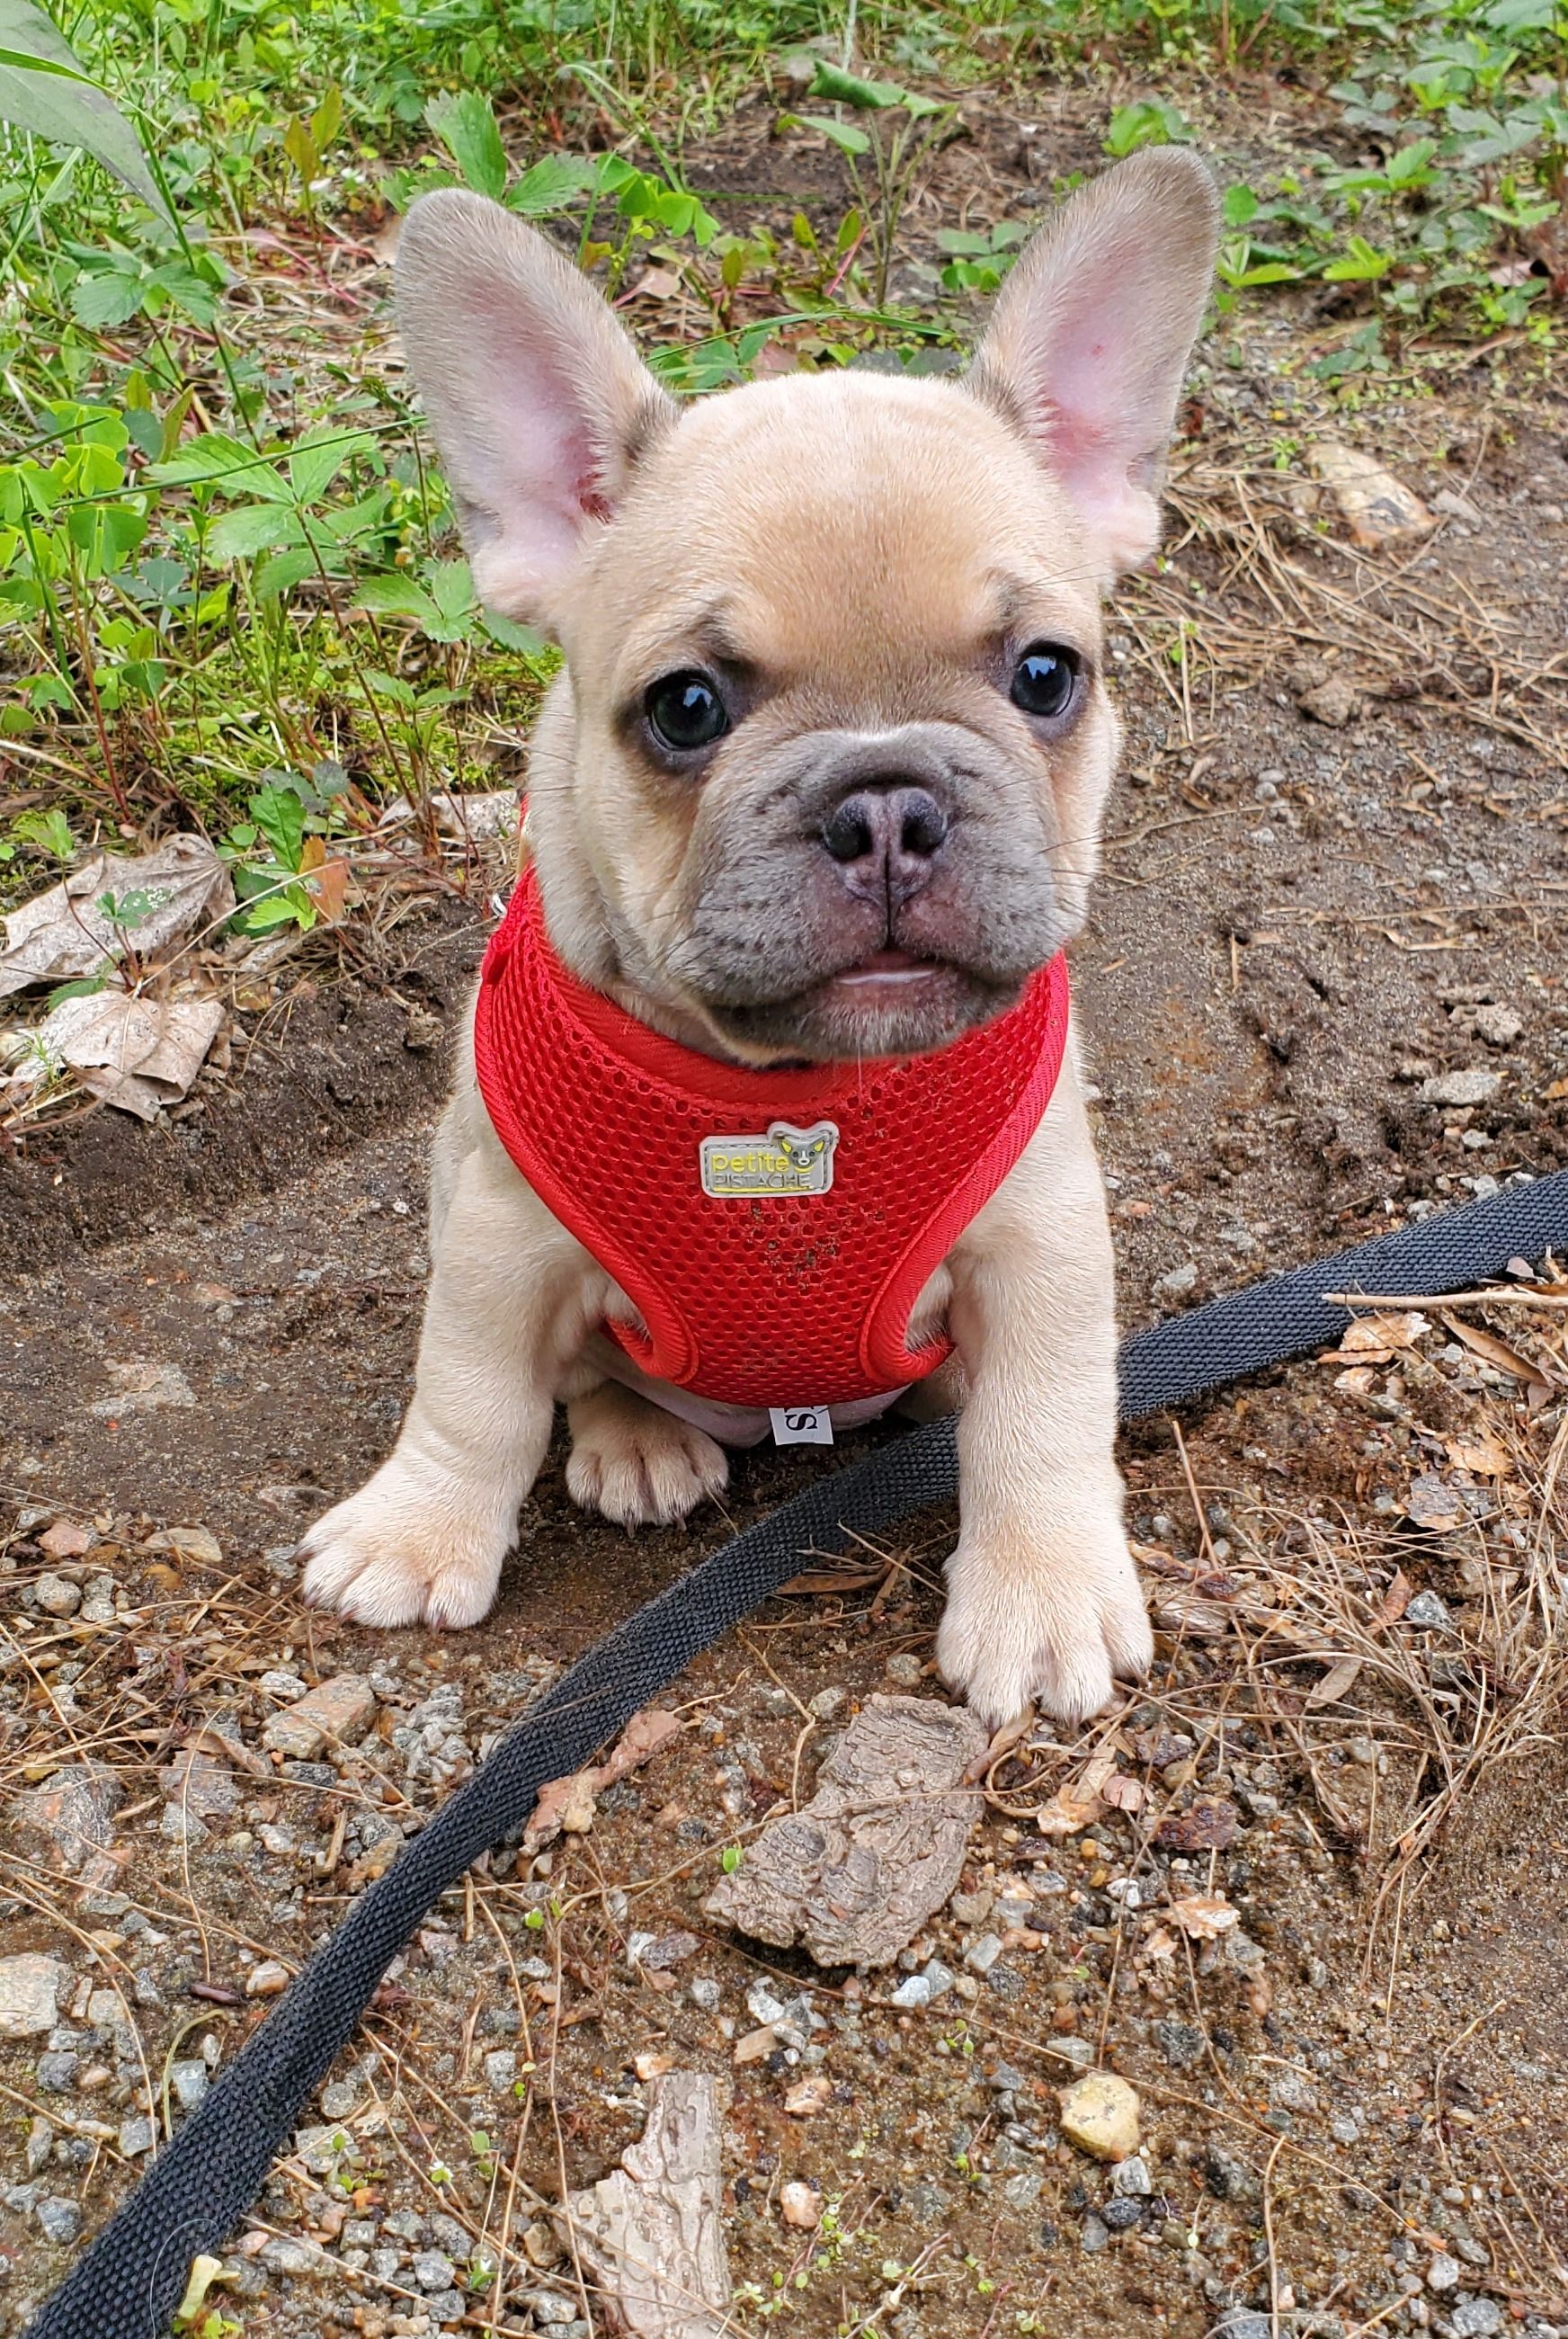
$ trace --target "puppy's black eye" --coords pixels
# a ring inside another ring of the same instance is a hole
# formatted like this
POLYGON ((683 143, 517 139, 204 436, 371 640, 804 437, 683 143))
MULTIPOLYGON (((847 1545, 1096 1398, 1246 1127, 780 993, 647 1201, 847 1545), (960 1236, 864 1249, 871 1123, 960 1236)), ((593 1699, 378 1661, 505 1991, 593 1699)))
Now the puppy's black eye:
POLYGON ((646 720, 657 744, 674 754, 689 754, 709 746, 725 734, 730 726, 728 713, 714 682, 701 671, 685 669, 659 678, 646 692, 644 705, 646 720))
POLYGON ((1010 686, 1013 703, 1031 716, 1046 717, 1060 716, 1070 704, 1080 668, 1078 655, 1067 646, 1042 642, 1030 646, 1017 663, 1010 686))

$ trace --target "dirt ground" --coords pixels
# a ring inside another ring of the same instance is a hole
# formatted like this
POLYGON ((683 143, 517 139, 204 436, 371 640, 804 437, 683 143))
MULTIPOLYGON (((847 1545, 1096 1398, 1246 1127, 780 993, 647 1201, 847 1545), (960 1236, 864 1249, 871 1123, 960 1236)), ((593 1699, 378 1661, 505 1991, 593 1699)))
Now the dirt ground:
MULTIPOLYGON (((1568 1371, 1561 1295, 1520 1288, 1511 1302, 1435 1310, 1127 1437, 1130 1512, 1161 1633, 1154 1678, 1069 1749, 1040 1733, 994 1768, 956 1897, 905 1956, 954 1978, 929 2007, 890 2006, 900 1972, 856 1975, 741 1940, 701 1913, 725 1850, 807 1795, 834 1734, 873 1692, 924 1693, 951 1520, 938 1516, 842 1586, 775 1602, 670 1690, 679 1738, 601 1799, 591 1830, 475 1876, 426 1926, 230 2252, 225 2306, 246 2336, 606 2328, 540 2219, 638 2136, 647 2056, 721 2076, 735 2330, 941 2339, 1005 2334, 1482 2333, 1568 2328, 1568 2088, 1563 1459, 1568 1371), (1141 2096, 1143 2175, 1111 2176, 1060 2137, 1058 2092, 1081 2059, 1123 2073, 1141 2096), (1052 1816, 1098 1752, 1135 1791, 1063 1834, 1052 1816), (735 2044, 805 1994, 810 2042, 736 2064, 735 2044), (814 2234, 781 2222, 781 2188, 802 2179, 821 2196, 814 2234), (1194 1895, 1235 1911, 1208 1940, 1169 1913, 1194 1895), (829 2082, 809 2116, 784 2107, 804 2070, 829 2082)), ((360 1888, 537 1689, 635 1604, 808 1476, 811 1459, 741 1457, 724 1513, 630 1539, 570 1507, 556 1456, 526 1510, 497 1614, 473 1635, 363 1634, 304 1611, 290 1552, 307 1521, 385 1452, 409 1390, 424 1262, 421 1162, 438 1084, 429 1017, 449 1034, 481 926, 456 913, 403 923, 392 959, 271 1019, 261 1060, 173 1131, 93 1116, 0 1165, 11 1277, 1 1298, 0 1760, 13 1821, 0 1891, 0 1960, 36 1951, 62 1967, 54 2027, 0 2045, 0 2329, 15 2331, 262 2008, 247 1978, 304 1959, 360 1888), (261 1728, 305 1683, 365 1675, 376 1710, 361 1742, 306 1761, 261 1752, 261 1728)), ((1296 367, 1308 320, 1260 327, 1241 364, 1199 382, 1173 475, 1169 567, 1128 592, 1110 624, 1129 736, 1091 929, 1075 957, 1130 1327, 1383 1227, 1568 1162, 1568 794, 1560 646, 1568 636, 1568 471, 1562 407, 1455 375, 1344 419, 1296 367), (1349 429, 1440 512, 1421 545, 1361 557, 1276 444, 1349 429)), ((1037 133, 989 123, 983 168, 932 203, 1028 206, 1037 133)))

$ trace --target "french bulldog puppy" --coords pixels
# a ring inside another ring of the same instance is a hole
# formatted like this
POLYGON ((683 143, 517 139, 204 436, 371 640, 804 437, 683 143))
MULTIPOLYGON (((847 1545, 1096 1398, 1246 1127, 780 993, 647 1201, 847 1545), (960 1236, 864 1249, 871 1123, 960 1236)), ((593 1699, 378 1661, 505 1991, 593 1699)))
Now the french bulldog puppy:
MULTIPOLYGON (((1103 674, 1101 594, 1156 548, 1161 461, 1212 271, 1218 214, 1211 178, 1190 153, 1146 150, 1074 192, 1023 251, 962 380, 849 372, 778 377, 678 407, 645 367, 607 305, 556 247, 501 208, 462 192, 428 195, 409 212, 396 268, 406 355, 451 485, 478 593, 494 609, 544 628, 565 651, 531 745, 527 838, 550 943, 569 972, 654 1031, 707 1057, 751 1067, 929 1055, 1003 1012, 1081 926, 1120 735, 1103 674)), ((369 1624, 472 1626, 484 1617, 564 1400, 573 1498, 626 1525, 676 1520, 726 1483, 722 1444, 644 1392, 602 1327, 630 1303, 513 1167, 477 1090, 470 1046, 434 1150, 429 1288, 413 1399, 390 1458, 307 1536, 307 1597, 369 1624)), ((1151 1633, 1124 1535, 1118 1466, 1112 1255, 1103 1194, 1071 1044, 1048 1109, 1018 1161, 930 1279, 909 1324, 912 1344, 946 1327, 955 1354, 916 1394, 928 1410, 960 1402, 961 1526, 936 1651, 942 1674, 992 1725, 1036 1702, 1073 1724, 1150 1662, 1151 1633)))

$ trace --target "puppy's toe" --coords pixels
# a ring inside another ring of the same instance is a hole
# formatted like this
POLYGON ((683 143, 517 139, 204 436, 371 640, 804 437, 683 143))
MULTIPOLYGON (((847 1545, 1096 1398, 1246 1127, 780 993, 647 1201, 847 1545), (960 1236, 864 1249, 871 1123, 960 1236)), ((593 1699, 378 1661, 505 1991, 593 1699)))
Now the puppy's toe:
POLYGON ((327 1513, 309 1532, 301 1547, 305 1563, 302 1587, 307 1601, 368 1625, 388 1627, 417 1623, 459 1629, 478 1623, 493 1604, 509 1535, 494 1518, 447 1493, 446 1500, 410 1479, 393 1460, 361 1489, 327 1513))
POLYGON ((952 1589, 937 1641, 938 1669, 991 1729, 1001 1727, 1033 1703, 1057 1722, 1074 1728, 1109 1702, 1117 1677, 1135 1678, 1147 1670, 1153 1654, 1152 1637, 1135 1571, 1119 1533, 1098 1557, 1043 1568, 1037 1554, 1022 1564, 983 1560, 978 1553, 961 1551, 952 1563, 952 1589))
POLYGON ((722 1448, 704 1433, 627 1390, 605 1387, 567 1407, 573 1444, 567 1467, 567 1490, 576 1503, 625 1526, 672 1524, 722 1491, 727 1482, 727 1459, 722 1448))

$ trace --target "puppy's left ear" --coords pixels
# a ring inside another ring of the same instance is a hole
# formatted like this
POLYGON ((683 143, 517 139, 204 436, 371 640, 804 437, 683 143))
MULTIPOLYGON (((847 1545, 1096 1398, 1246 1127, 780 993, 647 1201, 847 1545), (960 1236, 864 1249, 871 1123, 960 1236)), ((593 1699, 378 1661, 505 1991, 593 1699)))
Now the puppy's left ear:
POLYGON ((562 251, 498 204, 461 190, 424 195, 410 208, 399 241, 396 266, 397 307, 409 366, 422 399, 451 487, 478 592, 494 609, 522 621, 551 624, 558 594, 598 525, 611 518, 642 448, 676 414, 673 402, 643 364, 621 322, 562 251))
POLYGON ((968 375, 969 386, 1021 429, 1080 510, 1103 584, 1148 558, 1158 543, 1159 479, 1187 359, 1203 313, 1216 253, 1219 213, 1215 184, 1206 166, 1188 150, 1169 146, 1144 150, 1077 191, 1028 244, 999 295, 990 326, 968 375))

